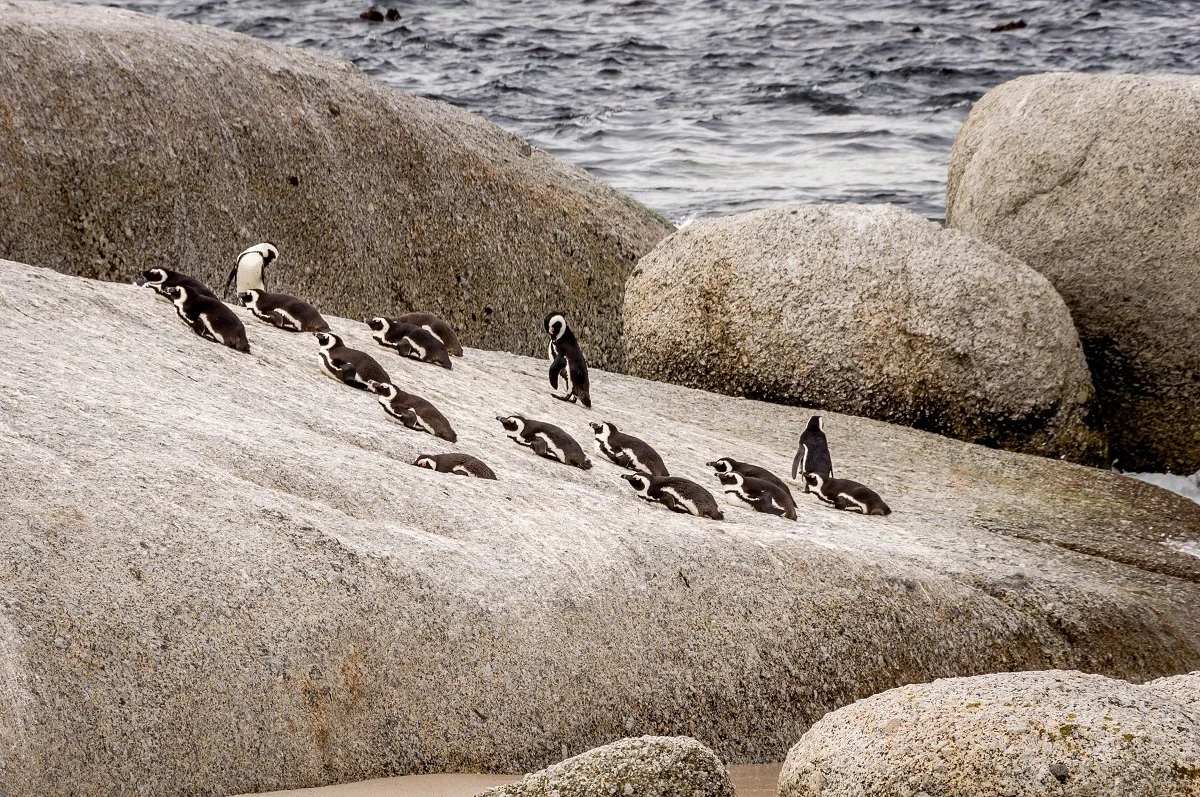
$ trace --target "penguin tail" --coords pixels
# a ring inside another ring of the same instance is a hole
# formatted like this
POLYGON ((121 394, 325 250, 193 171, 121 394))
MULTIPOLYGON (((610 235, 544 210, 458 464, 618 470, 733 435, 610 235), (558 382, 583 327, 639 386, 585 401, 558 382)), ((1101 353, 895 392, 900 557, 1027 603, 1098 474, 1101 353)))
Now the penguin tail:
POLYGON ((891 515, 892 511, 889 506, 881 502, 878 508, 872 513, 881 516, 886 516, 891 515))
POLYGON ((446 434, 438 436, 445 440, 449 442, 453 443, 457 442, 457 435, 453 430, 449 430, 446 434))
POLYGON ((585 456, 580 467, 583 470, 590 470, 593 466, 593 465, 590 459, 585 456))
POLYGON ((590 409, 592 405, 591 404, 590 397, 587 392, 579 394, 578 399, 580 404, 584 407, 590 409))

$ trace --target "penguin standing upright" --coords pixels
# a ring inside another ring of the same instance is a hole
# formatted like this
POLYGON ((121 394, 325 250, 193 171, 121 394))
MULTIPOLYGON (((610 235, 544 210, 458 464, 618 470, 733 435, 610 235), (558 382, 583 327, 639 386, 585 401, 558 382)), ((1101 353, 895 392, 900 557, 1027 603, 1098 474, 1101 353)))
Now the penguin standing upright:
POLYGON ((675 512, 716 520, 725 519, 714 497, 704 488, 692 481, 679 477, 667 477, 663 478, 643 473, 634 473, 621 475, 637 492, 638 496, 644 500, 654 503, 660 503, 675 512))
POLYGON ((862 484, 846 479, 826 479, 819 473, 807 473, 804 477, 807 484, 820 500, 841 510, 861 512, 866 515, 886 516, 891 514, 891 510, 878 494, 862 484))
POLYGON ((724 492, 731 501, 747 506, 759 512, 770 514, 779 515, 791 520, 797 520, 795 504, 790 494, 778 485, 767 480, 748 477, 737 471, 717 474, 724 492))
MULTIPOLYGON (((826 480, 833 479, 833 467, 821 416, 814 415, 810 417, 808 424, 799 441, 798 450, 792 465, 792 478, 797 479, 799 473, 801 477, 810 473, 816 473, 826 480)), ((804 479, 805 493, 810 491, 809 482, 804 479)))
POLYGON ((438 316, 430 313, 415 312, 399 316, 396 321, 421 327, 432 333, 443 345, 449 354, 458 357, 463 356, 463 347, 454 329, 444 320, 438 316))
POLYGON ((477 458, 463 453, 448 453, 438 455, 422 454, 411 464, 415 466, 433 470, 440 473, 449 473, 474 477, 482 479, 497 480, 496 475, 488 465, 477 458))
POLYGON ((558 390, 560 375, 563 380, 565 393, 561 395, 555 394, 555 398, 572 403, 577 402, 586 408, 591 407, 587 364, 583 353, 573 332, 562 314, 556 312, 546 316, 544 326, 551 339, 549 350, 550 361, 549 380, 553 389, 558 390))
POLYGON ((447 369, 452 369, 450 355, 440 339, 433 333, 421 326, 383 317, 364 318, 364 322, 372 331, 372 335, 379 345, 395 350, 400 356, 439 365, 447 369))
POLYGON ((766 469, 728 457, 724 457, 717 460, 705 463, 708 467, 712 467, 718 476, 728 473, 739 473, 747 478, 760 479, 773 483, 779 487, 791 498, 790 488, 782 479, 766 469))
POLYGON ((295 297, 286 294, 270 293, 256 289, 252 289, 237 294, 243 305, 248 308, 256 318, 284 330, 298 332, 329 331, 329 326, 318 310, 311 305, 295 297))
POLYGON ((580 446, 568 433, 555 425, 526 418, 520 415, 495 417, 502 424, 508 436, 520 445, 529 447, 540 456, 585 470, 591 469, 592 465, 580 446))
POLYGON ((614 424, 607 422, 589 424, 595 434, 596 449, 613 462, 623 467, 661 477, 666 477, 670 475, 660 455, 646 442, 636 437, 620 432, 614 424))
POLYGON ((278 259, 278 250, 272 244, 263 242, 250 247, 245 250, 239 255, 235 265, 228 275, 225 289, 227 290, 236 278, 236 293, 240 294, 250 290, 266 291, 265 274, 266 268, 278 259))
POLYGON ((347 347, 339 336, 331 332, 314 332, 319 345, 319 356, 323 370, 331 377, 359 390, 369 390, 368 383, 372 380, 382 383, 391 383, 390 377, 384 368, 369 355, 364 352, 347 347))
POLYGON ((164 295, 171 300, 178 316, 183 323, 199 336, 245 353, 250 353, 250 348, 245 328, 242 322, 232 310, 217 298, 195 292, 183 285, 164 288, 164 295))
POLYGON ((432 403, 416 395, 402 391, 393 384, 369 380, 366 388, 379 397, 379 402, 387 414, 408 428, 429 433, 436 437, 452 442, 456 442, 457 436, 448 420, 432 403))
POLYGON ((209 287, 199 280, 182 273, 160 267, 155 267, 141 272, 134 280, 135 285, 153 290, 159 298, 170 303, 174 301, 166 294, 165 289, 169 287, 186 287, 194 295, 203 295, 218 298, 215 293, 209 287))

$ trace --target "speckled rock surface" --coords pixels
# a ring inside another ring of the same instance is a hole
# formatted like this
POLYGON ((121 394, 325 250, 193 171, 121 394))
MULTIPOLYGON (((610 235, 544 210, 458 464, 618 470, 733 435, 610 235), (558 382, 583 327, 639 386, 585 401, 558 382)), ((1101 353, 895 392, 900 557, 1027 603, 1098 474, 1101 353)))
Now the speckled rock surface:
POLYGON ((1197 711, 1200 711, 1200 671, 1161 678, 1146 683, 1144 687, 1157 691, 1174 700, 1197 711))
MULTIPOLYGON (((260 324, 241 308, 253 352, 248 356, 202 340, 178 323, 171 307, 134 288, 0 261, 0 614, 0 775, 11 797, 74 793, 231 794, 438 771, 530 772, 615 739, 644 734, 692 736, 732 763, 779 761, 811 723, 836 707, 904 683, 1008 669, 1070 667, 1142 680, 1200 668, 1200 557, 1200 505, 1148 484, 1103 471, 970 445, 903 427, 829 413, 825 425, 840 472, 877 488, 895 512, 885 519, 842 513, 801 495, 796 522, 728 506, 723 524, 674 514, 636 499, 615 466, 599 459, 587 472, 543 460, 508 441, 494 415, 519 411, 558 424, 590 447, 588 422, 605 418, 654 445, 673 472, 717 489, 705 462, 723 454, 785 472, 809 412, 593 371, 591 412, 550 396, 546 361, 469 349, 451 371, 377 351, 396 382, 437 404, 460 435, 455 447, 391 423, 372 397, 336 383, 319 370, 314 339, 260 324), (497 472, 494 483, 410 467, 419 452, 476 454, 497 472)), ((376 351, 364 325, 326 316, 352 347, 376 351)))
POLYGON ((1200 794, 1200 713, 1152 690, 1101 676, 1059 670, 977 676, 902 687, 852 704, 819 720, 789 754, 780 777, 780 797, 866 797, 870 795, 942 795, 946 797, 1039 797, 1050 794, 1068 797, 1190 797, 1200 794))
POLYGON ((888 205, 814 205, 783 207, 697 222, 675 233, 640 261, 625 291, 626 335, 630 374, 699 388, 862 415, 1007 449, 1105 465, 1105 440, 1086 425, 1093 387, 1067 308, 1045 279, 1010 256, 961 233, 949 231, 906 210, 888 205))
POLYGON ((520 782, 487 790, 480 797, 631 797, 734 797, 734 790, 724 766, 713 751, 689 737, 645 736, 625 739, 597 748, 527 776, 520 782))
POLYGON ((0 256, 87 277, 127 281, 138 271, 158 264, 184 270, 218 289, 243 248, 265 240, 277 244, 282 257, 271 273, 271 287, 307 298, 326 313, 358 318, 417 310, 436 312, 454 323, 468 345, 532 354, 545 350, 545 333, 526 318, 563 310, 596 366, 620 368, 623 356, 621 309, 624 282, 637 259, 674 228, 666 220, 585 173, 464 110, 392 90, 362 75, 347 62, 221 30, 108 8, 0 1, 0 230, 0 256))
POLYGON ((1019 257, 1050 279, 1070 308, 1093 373, 1100 412, 1121 469, 1189 474, 1200 468, 1200 234, 1200 192, 1196 191, 1200 162, 1200 76, 1045 74, 1022 77, 989 91, 971 110, 954 143, 947 186, 947 222, 1019 257))

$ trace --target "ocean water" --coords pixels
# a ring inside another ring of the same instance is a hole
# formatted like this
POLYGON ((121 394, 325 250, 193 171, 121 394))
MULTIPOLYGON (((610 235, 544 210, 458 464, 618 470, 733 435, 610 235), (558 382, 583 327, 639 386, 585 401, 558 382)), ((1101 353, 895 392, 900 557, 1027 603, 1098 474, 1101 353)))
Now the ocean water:
POLYGON ((810 0, 806 2, 756 2, 752 0, 469 0, 375 1, 375 7, 399 11, 400 20, 372 23, 358 19, 372 0, 119 0, 103 3, 236 30, 264 39, 339 55, 390 86, 466 107, 625 191, 677 222, 791 202, 896 202, 930 218, 943 218, 945 174, 953 138, 972 103, 991 87, 1023 74, 1047 71, 1200 72, 1200 31, 1194 3, 1169 0, 935 0, 810 0), (994 33, 991 28, 1020 20, 1025 27, 994 33))

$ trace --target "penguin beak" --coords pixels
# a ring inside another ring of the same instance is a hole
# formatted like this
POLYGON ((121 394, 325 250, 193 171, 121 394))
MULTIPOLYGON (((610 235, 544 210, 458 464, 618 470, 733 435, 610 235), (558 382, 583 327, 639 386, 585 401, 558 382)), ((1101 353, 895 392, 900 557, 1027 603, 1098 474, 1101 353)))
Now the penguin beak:
POLYGON ((601 425, 597 423, 593 422, 589 424, 590 428, 596 433, 600 433, 602 429, 601 425))
POLYGON ((716 463, 715 461, 705 462, 706 467, 712 468, 716 468, 716 463))

